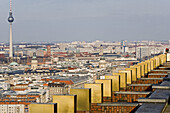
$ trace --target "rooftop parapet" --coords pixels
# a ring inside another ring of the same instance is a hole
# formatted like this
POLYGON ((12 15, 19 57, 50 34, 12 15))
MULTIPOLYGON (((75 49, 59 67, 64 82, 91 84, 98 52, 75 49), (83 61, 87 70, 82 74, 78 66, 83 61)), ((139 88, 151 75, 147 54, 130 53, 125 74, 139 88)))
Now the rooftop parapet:
POLYGON ((29 113, 57 113, 57 103, 33 103, 29 105, 29 113))
POLYGON ((127 74, 125 73, 112 73, 113 76, 115 76, 119 75, 120 77, 120 88, 126 88, 127 84, 127 74))
POLYGON ((166 63, 167 58, 165 54, 163 54, 155 57, 143 62, 139 63, 138 64, 125 69, 126 70, 121 70, 120 69, 118 73, 112 73, 112 75, 106 75, 104 79, 99 80, 95 80, 95 83, 89 84, 84 84, 84 88, 71 88, 69 93, 73 95, 54 95, 53 97, 53 101, 54 103, 58 103, 58 112, 61 113, 90 112, 108 112, 113 111, 113 108, 115 111, 122 110, 120 111, 132 112, 132 110, 136 110, 137 109, 136 113, 151 112, 157 113, 161 113, 165 109, 165 105, 167 104, 169 97, 170 94, 168 89, 170 89, 169 85, 168 80, 170 80, 170 77, 162 77, 163 76, 168 74, 169 70, 168 69, 170 68, 165 68, 164 70, 160 70, 157 66, 161 66, 166 63), (130 88, 135 86, 135 87, 139 87, 135 89, 143 88, 145 88, 144 89, 136 91, 134 90, 130 90, 130 88), (164 81, 160 86, 156 86, 152 84, 157 84, 162 82, 163 80, 164 81), (103 101, 104 98, 110 99, 110 101, 103 101), (157 89, 152 93, 152 88, 153 88, 157 89), (119 99, 123 101, 123 103, 120 103, 119 99), (142 103, 141 107, 139 107, 139 103, 142 103), (161 76, 161 78, 156 76, 157 75, 161 76), (148 77, 150 76, 154 76, 156 77, 148 77), (129 90, 125 89, 129 87, 129 90), (140 102, 138 103, 132 103, 134 102, 140 102), (120 90, 123 88, 125 90, 120 90), (147 90, 145 90, 149 88, 151 89, 147 90), (126 103, 129 102, 131 103, 126 103))
POLYGON ((136 68, 136 70, 137 78, 141 78, 141 66, 139 65, 133 65, 135 66, 130 66, 130 68, 136 68))
POLYGON ((89 88, 72 88, 74 89, 70 89, 70 94, 72 94, 77 95, 76 104, 77 106, 76 107, 77 111, 90 111, 91 101, 91 89, 89 88))
POLYGON ((127 84, 131 84, 132 82, 132 71, 130 70, 119 70, 119 73, 126 73, 127 77, 127 84))
POLYGON ((124 70, 129 71, 133 72, 132 73, 132 81, 136 81, 137 79, 137 69, 134 67, 130 67, 132 68, 127 68, 124 70))
POLYGON ((75 95, 53 95, 53 103, 57 103, 57 109, 58 107, 57 112, 58 113, 76 113, 77 109, 76 111, 76 105, 77 107, 76 102, 77 96, 75 95))
POLYGON ((105 76, 105 79, 111 79, 112 81, 112 89, 113 93, 115 91, 120 91, 120 75, 116 75, 118 76, 105 76))
POLYGON ((112 95, 112 80, 110 79, 102 79, 104 80, 100 79, 102 80, 95 80, 95 83, 102 83, 103 85, 103 97, 111 97, 112 95))
POLYGON ((93 84, 84 84, 84 87, 87 88, 91 88, 91 103, 102 103, 103 101, 103 83, 95 83, 93 84))
POLYGON ((167 59, 166 59, 168 63, 170 60, 170 53, 167 53, 167 59))

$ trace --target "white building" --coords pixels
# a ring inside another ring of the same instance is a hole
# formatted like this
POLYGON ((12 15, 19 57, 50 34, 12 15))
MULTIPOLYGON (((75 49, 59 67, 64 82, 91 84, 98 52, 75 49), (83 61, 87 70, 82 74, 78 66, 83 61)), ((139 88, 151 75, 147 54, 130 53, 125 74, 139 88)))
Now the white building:
POLYGON ((151 56, 151 51, 149 47, 139 47, 137 48, 136 49, 136 58, 139 59, 143 58, 147 56, 151 56))
POLYGON ((0 104, 0 113, 24 113, 24 104, 0 104))
POLYGON ((0 87, 4 88, 3 89, 3 90, 7 90, 10 89, 10 84, 6 83, 0 83, 0 87))

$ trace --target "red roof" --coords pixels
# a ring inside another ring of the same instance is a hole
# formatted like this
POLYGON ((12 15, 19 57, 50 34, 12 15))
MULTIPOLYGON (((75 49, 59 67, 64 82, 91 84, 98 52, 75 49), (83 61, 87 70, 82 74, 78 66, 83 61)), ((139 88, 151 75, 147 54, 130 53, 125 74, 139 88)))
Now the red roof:
POLYGON ((0 104, 21 104, 28 105, 32 103, 28 102, 0 102, 0 104))
POLYGON ((48 84, 43 84, 43 86, 48 86, 48 84))
POLYGON ((67 52, 53 52, 53 54, 67 54, 67 52))
POLYGON ((25 89, 12 89, 15 91, 23 91, 27 89, 25 89))
MULTIPOLYGON (((59 82, 64 83, 68 85, 70 85, 75 84, 70 80, 66 80, 54 79, 41 79, 43 80, 49 82, 47 81, 52 81, 54 83, 55 82, 59 82)), ((45 83, 44 85, 46 86, 45 83)))
POLYGON ((61 83, 66 83, 64 84, 70 85, 75 84, 70 80, 60 80, 61 83))
POLYGON ((0 58, 5 58, 5 55, 4 54, 0 54, 0 58))

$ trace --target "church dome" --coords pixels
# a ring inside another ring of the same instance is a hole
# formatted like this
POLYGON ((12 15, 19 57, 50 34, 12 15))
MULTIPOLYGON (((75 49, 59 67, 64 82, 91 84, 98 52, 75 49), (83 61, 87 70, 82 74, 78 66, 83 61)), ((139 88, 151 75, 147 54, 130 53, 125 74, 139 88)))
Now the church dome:
POLYGON ((10 66, 18 66, 18 63, 14 62, 10 63, 10 66))

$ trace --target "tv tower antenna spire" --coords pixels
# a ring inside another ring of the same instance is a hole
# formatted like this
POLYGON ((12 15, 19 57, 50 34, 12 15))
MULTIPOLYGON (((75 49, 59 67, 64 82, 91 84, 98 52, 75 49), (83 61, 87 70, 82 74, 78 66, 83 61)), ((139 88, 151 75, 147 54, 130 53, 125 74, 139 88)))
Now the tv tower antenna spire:
POLYGON ((12 0, 10 0, 10 12, 12 12, 12 0))
POLYGON ((10 42, 9 47, 10 45, 9 55, 10 59, 13 59, 13 48, 12 35, 12 23, 14 20, 13 16, 12 15, 12 0, 10 0, 10 10, 9 14, 8 21, 10 24, 10 42))

